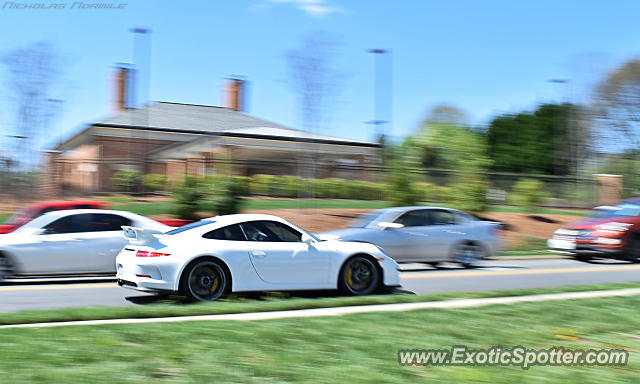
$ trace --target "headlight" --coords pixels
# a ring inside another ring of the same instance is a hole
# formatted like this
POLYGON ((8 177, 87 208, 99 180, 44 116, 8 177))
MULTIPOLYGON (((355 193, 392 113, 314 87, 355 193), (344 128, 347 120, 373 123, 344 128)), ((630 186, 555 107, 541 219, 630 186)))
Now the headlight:
POLYGON ((567 229, 563 228, 560 228, 554 232, 554 235, 563 236, 576 236, 580 233, 578 232, 580 231, 567 229))
POLYGON ((611 238, 607 238, 601 237, 596 239, 596 242, 601 244, 610 245, 617 245, 621 244, 621 239, 611 238))
POLYGON ((611 223, 607 223, 596 225, 595 228, 596 229, 600 231, 611 232, 623 232, 629 229, 632 225, 631 223, 609 222, 611 223))

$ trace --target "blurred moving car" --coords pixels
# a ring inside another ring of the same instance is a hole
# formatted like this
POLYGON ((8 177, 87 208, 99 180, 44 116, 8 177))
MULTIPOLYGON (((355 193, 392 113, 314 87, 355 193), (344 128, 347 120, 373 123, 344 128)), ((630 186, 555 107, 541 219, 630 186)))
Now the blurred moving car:
POLYGON ((118 283, 122 286, 144 291, 177 292, 194 300, 208 301, 217 299, 227 292, 337 289, 355 295, 369 294, 384 286, 399 286, 399 276, 396 263, 379 248, 371 244, 331 241, 322 241, 300 228, 276 216, 257 214, 234 214, 207 219, 164 233, 144 228, 125 227, 125 236, 130 242, 116 258, 118 283))
POLYGON ((636 262, 640 262, 640 198, 633 198, 622 202, 614 206, 596 207, 593 212, 582 220, 567 225, 555 231, 553 235, 547 242, 549 250, 558 253, 569 254, 582 261, 588 261, 593 258, 609 258, 636 262))
POLYGON ((8 233, 13 231, 32 220, 47 212, 54 211, 76 209, 108 209, 109 207, 106 202, 98 201, 50 201, 48 202, 34 203, 20 210, 8 219, 4 224, 0 225, 0 234, 8 233))
POLYGON ((381 247, 397 262, 423 262, 435 265, 439 262, 453 261, 470 268, 476 261, 496 253, 500 247, 500 237, 501 223, 480 220, 466 213, 453 209, 437 207, 413 206, 415 207, 399 207, 377 210, 367 213, 353 221, 348 228, 326 232, 316 235, 322 239, 337 239, 346 241, 371 243, 381 247))
POLYGON ((82 209, 47 212, 10 233, 0 235, 0 279, 17 275, 39 275, 97 273, 115 273, 115 257, 127 242, 123 237, 122 226, 143 226, 159 231, 167 231, 173 228, 148 218, 128 212, 107 210, 82 209))

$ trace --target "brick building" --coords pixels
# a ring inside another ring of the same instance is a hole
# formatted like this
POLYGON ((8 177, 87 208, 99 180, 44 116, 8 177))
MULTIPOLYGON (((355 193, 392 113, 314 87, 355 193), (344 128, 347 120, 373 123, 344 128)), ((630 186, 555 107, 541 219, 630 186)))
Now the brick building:
POLYGON ((110 179, 117 170, 136 170, 144 173, 167 174, 169 181, 179 181, 187 175, 229 174, 250 176, 256 174, 293 175, 309 177, 341 177, 367 179, 366 169, 378 162, 379 144, 350 140, 316 134, 289 128, 253 117, 241 111, 243 103, 243 81, 235 79, 230 81, 227 88, 227 107, 221 107, 165 102, 153 102, 142 108, 126 108, 126 74, 123 68, 116 78, 116 115, 90 125, 49 151, 45 173, 48 190, 55 194, 66 190, 90 192, 108 192, 114 190, 110 179))

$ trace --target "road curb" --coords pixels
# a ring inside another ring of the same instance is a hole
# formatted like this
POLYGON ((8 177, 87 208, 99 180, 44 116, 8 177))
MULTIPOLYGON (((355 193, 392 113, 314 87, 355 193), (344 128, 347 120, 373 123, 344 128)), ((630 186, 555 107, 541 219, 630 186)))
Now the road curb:
POLYGON ((566 293, 547 294, 471 299, 459 299, 440 301, 433 301, 414 303, 406 303, 320 308, 296 310, 226 314, 185 316, 154 318, 135 318, 57 322, 3 325, 0 329, 13 328, 35 328, 88 325, 132 324, 149 323, 170 323, 200 321, 250 321, 315 317, 341 316, 346 315, 377 312, 399 312, 428 309, 452 309, 482 307, 492 305, 507 305, 519 303, 581 299, 640 295, 640 288, 630 288, 626 289, 574 292, 566 293))

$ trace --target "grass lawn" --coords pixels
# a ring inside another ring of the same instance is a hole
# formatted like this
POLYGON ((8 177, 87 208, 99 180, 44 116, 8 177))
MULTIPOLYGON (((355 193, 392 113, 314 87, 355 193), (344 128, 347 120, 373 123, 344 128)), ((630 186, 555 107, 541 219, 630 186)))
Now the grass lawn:
POLYGON ((0 372, 3 383, 81 383, 94 382, 117 383, 161 382, 182 383, 228 382, 247 383, 303 382, 324 383, 400 383, 415 382, 462 383, 637 383, 640 376, 640 318, 637 314, 640 296, 631 297, 592 299, 490 306, 481 308, 424 310, 396 313, 375 313, 333 317, 288 319, 246 322, 198 322, 159 324, 89 326, 53 328, 0 330, 0 372), (515 367, 401 367, 397 361, 397 350, 412 348, 449 348, 455 345, 465 345, 471 348, 488 348, 498 345, 509 348, 518 345, 538 349, 556 346, 585 349, 623 348, 632 352, 627 367, 535 367, 525 370, 515 367))
POLYGON ((539 207, 532 210, 514 206, 508 206, 496 205, 494 206, 489 206, 487 210, 491 212, 513 212, 517 213, 538 214, 554 214, 561 215, 580 216, 585 216, 588 212, 584 210, 564 210, 560 209, 539 207))
POLYGON ((261 294, 261 296, 232 295, 222 300, 216 302, 185 304, 181 297, 170 297, 157 303, 140 306, 113 307, 72 308, 49 310, 33 310, 1 314, 0 324, 11 324, 64 321, 125 318, 171 317, 178 316, 257 312, 365 305, 438 301, 465 298, 480 298, 570 292, 632 288, 640 288, 640 282, 635 283, 617 283, 546 288, 486 291, 480 292, 454 292, 425 295, 405 294, 401 293, 358 297, 350 297, 338 296, 332 292, 314 297, 308 292, 302 295, 278 292, 261 294))
POLYGON ((542 252, 546 253, 547 245, 547 239, 531 236, 524 235, 522 238, 523 240, 519 242, 504 252, 501 253, 501 255, 519 255, 531 253, 532 251, 536 252, 542 252))
MULTIPOLYGON (((243 210, 300 209, 310 209, 312 208, 323 209, 333 208, 338 209, 378 209, 392 206, 388 201, 334 199, 276 199, 246 198, 242 206, 243 210)), ((144 215, 154 215, 171 214, 175 205, 172 201, 150 202, 136 202, 126 197, 113 197, 103 199, 110 202, 114 209, 125 210, 144 215)), ((533 211, 529 211, 518 207, 508 206, 489 206, 487 211, 500 212, 509 212, 547 214, 576 215, 578 216, 586 214, 584 212, 543 208, 539 208, 533 211)), ((420 203, 420 205, 430 205, 447 206, 447 204, 427 203, 420 203)))
MULTIPOLYGON (((284 209, 325 209, 329 208, 346 209, 376 209, 388 207, 390 203, 383 201, 329 199, 325 200, 303 199, 266 199, 246 198, 242 206, 242 210, 261 210, 284 209)), ((170 214, 174 213, 175 203, 172 201, 148 202, 126 202, 117 200, 111 203, 112 209, 128 211, 146 216, 170 214)))

